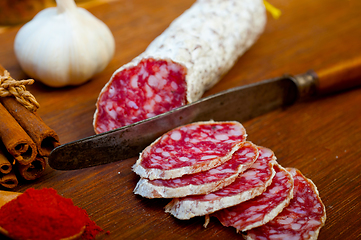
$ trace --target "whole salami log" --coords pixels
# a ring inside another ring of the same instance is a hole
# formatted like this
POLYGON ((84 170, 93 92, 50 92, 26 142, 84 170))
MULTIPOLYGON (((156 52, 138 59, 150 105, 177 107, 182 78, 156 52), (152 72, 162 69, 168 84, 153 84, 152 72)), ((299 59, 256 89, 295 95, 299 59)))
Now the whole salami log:
POLYGON ((137 57, 114 72, 108 83, 104 86, 99 95, 93 123, 95 132, 100 133, 124 126, 168 111, 199 99, 205 91, 218 82, 221 78, 234 64, 238 57, 242 55, 256 40, 263 30, 266 22, 265 8, 262 0, 198 0, 186 11, 171 23, 169 27, 149 45, 145 51, 137 57))
POLYGON ((267 148, 259 147, 259 156, 251 168, 239 175, 239 176, 233 183, 222 189, 205 195, 198 195, 181 198, 175 198, 165 207, 165 211, 170 213, 177 218, 182 220, 189 219, 196 216, 203 216, 228 207, 234 206, 262 194, 271 183, 275 173, 273 166, 275 163, 275 157, 273 152, 267 148))
POLYGON ((206 122, 199 122, 193 123, 176 128, 164 134, 149 146, 143 150, 139 158, 133 167, 133 171, 142 177, 147 178, 151 180, 156 179, 168 179, 177 178, 187 174, 191 174, 211 169, 218 166, 231 159, 233 153, 243 146, 246 138, 246 132, 243 126, 238 122, 219 122, 210 121, 206 122))
POLYGON ((290 172, 294 179, 294 195, 290 203, 276 218, 264 225, 247 231, 245 237, 248 240, 260 239, 264 240, 273 239, 297 239, 301 240, 310 239, 317 239, 319 231, 326 221, 326 214, 325 207, 320 198, 317 188, 311 180, 303 176, 301 172, 293 168, 286 168, 290 172))
POLYGON ((231 226, 237 229, 237 231, 245 231, 265 224, 277 216, 289 203, 293 196, 293 191, 294 183, 293 178, 290 173, 278 164, 275 164, 274 167, 276 171, 276 175, 273 179, 271 184, 264 193, 252 199, 232 207, 215 212, 215 213, 211 215, 217 217, 221 224, 228 227, 231 226))
POLYGON ((231 159, 219 166, 203 172, 183 176, 179 178, 164 180, 154 179, 156 180, 150 180, 142 177, 137 184, 134 193, 149 198, 169 198, 184 197, 190 195, 194 195, 207 194, 211 192, 216 191, 234 182, 238 175, 248 169, 256 160, 258 156, 258 148, 250 142, 246 142, 240 149, 233 154, 231 159))

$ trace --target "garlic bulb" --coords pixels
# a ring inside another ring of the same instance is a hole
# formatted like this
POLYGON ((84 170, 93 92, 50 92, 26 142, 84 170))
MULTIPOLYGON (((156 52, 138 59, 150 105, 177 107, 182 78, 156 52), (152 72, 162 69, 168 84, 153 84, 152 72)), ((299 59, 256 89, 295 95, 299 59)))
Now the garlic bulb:
POLYGON ((42 82, 47 85, 53 87, 61 87, 69 85, 78 85, 85 82, 105 68, 113 57, 115 49, 115 42, 112 34, 108 27, 102 22, 85 9, 77 7, 74 0, 56 0, 57 6, 45 9, 41 11, 30 21, 21 28, 17 34, 15 39, 14 48, 16 56, 23 70, 31 77, 42 82))

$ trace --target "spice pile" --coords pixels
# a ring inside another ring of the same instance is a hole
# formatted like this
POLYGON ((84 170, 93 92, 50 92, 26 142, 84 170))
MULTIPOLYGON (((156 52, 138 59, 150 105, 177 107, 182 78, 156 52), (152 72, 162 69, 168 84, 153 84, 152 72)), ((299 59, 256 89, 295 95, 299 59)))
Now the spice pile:
POLYGON ((36 111, 39 106, 34 97, 30 92, 26 91, 25 85, 33 83, 33 80, 27 80, 17 81, 11 78, 10 74, 0 65, 0 184, 7 188, 15 188, 18 184, 18 176, 26 180, 33 180, 41 176, 46 166, 46 157, 48 157, 52 149, 59 145, 59 139, 55 131, 48 127, 36 113, 36 111))
POLYGON ((2 206, 0 209, 0 227, 6 230, 8 236, 14 239, 41 240, 55 240, 67 238, 83 232, 81 236, 82 240, 90 240, 103 231, 95 222, 90 219, 86 211, 74 205, 71 199, 65 198, 57 194, 56 190, 49 188, 45 188, 38 190, 30 188, 16 198, 2 206))

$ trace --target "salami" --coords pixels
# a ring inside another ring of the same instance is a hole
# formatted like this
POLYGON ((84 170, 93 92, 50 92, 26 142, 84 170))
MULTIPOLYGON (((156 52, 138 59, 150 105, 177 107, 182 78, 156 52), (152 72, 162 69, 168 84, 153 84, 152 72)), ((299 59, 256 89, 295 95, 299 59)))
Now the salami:
POLYGON ((265 224, 277 216, 289 203, 293 196, 293 187, 294 183, 291 174, 278 164, 274 164, 276 174, 272 181, 272 183, 264 193, 248 201, 244 202, 232 207, 215 212, 215 213, 211 215, 217 217, 222 224, 227 227, 231 226, 237 229, 237 231, 245 231, 265 224))
POLYGON ((151 180, 156 179, 168 179, 177 178, 187 174, 191 174, 203 171, 216 167, 227 161, 231 158, 233 153, 243 146, 246 138, 246 132, 243 126, 238 122, 219 122, 209 121, 207 122, 199 122, 193 123, 176 128, 164 134, 149 146, 141 153, 139 158, 133 167, 133 171, 142 177, 147 178, 151 180))
POLYGON ((259 155, 257 159, 250 169, 239 175, 239 176, 233 183, 222 189, 205 195, 197 195, 174 199, 165 207, 165 211, 170 213, 178 219, 189 219, 196 216, 201 216, 212 213, 218 210, 233 206, 262 194, 271 183, 275 173, 273 166, 276 163, 274 153, 270 150, 259 146, 259 155))
POLYGON ((108 82, 100 92, 97 102, 97 108, 94 114, 93 125, 96 133, 100 133, 127 125, 165 112, 200 99, 204 92, 218 82, 225 73, 233 66, 235 62, 257 39, 262 32, 266 22, 265 8, 262 0, 198 0, 186 11, 171 23, 169 27, 149 45, 145 51, 130 62, 124 65, 115 71, 108 82))
POLYGON ((275 218, 266 224, 257 228, 252 229, 246 232, 245 238, 249 240, 256 239, 260 239, 264 240, 269 239, 317 239, 320 229, 324 224, 326 220, 326 213, 325 208, 319 196, 318 190, 312 181, 304 177, 301 172, 293 168, 286 168, 290 172, 294 179, 294 195, 288 206, 275 218))
POLYGON ((134 193, 149 198, 171 198, 182 197, 190 195, 208 194, 209 193, 220 189, 232 183, 237 177, 241 173, 250 167, 256 160, 258 156, 258 148, 250 142, 246 142, 240 149, 233 154, 230 160, 215 168, 202 172, 189 175, 185 175, 179 178, 164 180, 150 180, 142 177, 137 184, 134 193))

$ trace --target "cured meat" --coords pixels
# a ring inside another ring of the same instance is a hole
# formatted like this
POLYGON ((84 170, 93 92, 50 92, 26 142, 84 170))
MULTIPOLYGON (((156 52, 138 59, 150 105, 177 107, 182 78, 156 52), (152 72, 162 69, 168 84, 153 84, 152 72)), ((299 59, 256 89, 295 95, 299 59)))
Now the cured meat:
POLYGON ((276 174, 272 181, 272 183, 264 193, 252 199, 232 207, 215 212, 215 213, 211 215, 217 217, 222 224, 227 227, 231 226, 237 229, 237 231, 245 231, 265 224, 277 216, 289 203, 293 196, 293 189, 294 183, 292 175, 277 163, 274 166, 276 174))
POLYGON ((179 178, 164 180, 150 180, 142 177, 137 184, 134 193, 149 198, 171 198, 182 197, 190 195, 208 194, 209 193, 220 189, 232 183, 237 177, 241 173, 250 167, 256 160, 258 156, 258 148, 250 142, 246 142, 240 149, 233 154, 231 159, 219 166, 206 171, 189 175, 185 175, 179 178))
POLYGON ((101 93, 97 102, 97 108, 94 119, 95 132, 100 133, 131 124, 135 122, 149 118, 171 110, 175 108, 186 104, 186 81, 185 83, 186 67, 168 60, 157 60, 149 58, 141 60, 136 66, 129 67, 118 72, 113 76, 111 81, 101 93))
POLYGON ((176 128, 166 133, 155 141, 151 145, 144 149, 136 163, 133 167, 133 171, 142 177, 147 178, 151 180, 156 179, 166 179, 177 178, 187 174, 191 174, 211 169, 218 166, 227 161, 231 158, 233 153, 243 146, 246 136, 246 132, 243 126, 238 122, 219 122, 210 121, 206 122, 199 122, 186 125, 176 128))
POLYGON ((274 153, 270 150, 259 146, 259 155, 253 166, 240 175, 233 183, 226 187, 217 191, 204 195, 198 195, 181 198, 175 198, 165 207, 165 211, 170 213, 178 219, 189 219, 196 216, 201 216, 212 213, 218 210, 233 206, 262 194, 271 183, 275 173, 273 166, 276 163, 274 153))
POLYGON ((324 224, 326 220, 326 213, 325 208, 319 196, 318 190, 312 181, 303 176, 301 172, 293 168, 286 168, 290 172, 294 179, 294 195, 290 203, 276 218, 264 225, 250 230, 246 232, 245 239, 251 240, 254 239, 260 239, 264 240, 271 239, 298 239, 302 240, 307 239, 317 239, 320 229, 324 224))
POLYGON ((99 95, 93 123, 95 132, 100 133, 124 126, 168 111, 199 99, 207 89, 211 88, 233 66, 235 62, 257 39, 262 32, 266 23, 266 17, 265 8, 262 0, 198 0, 186 11, 171 23, 169 27, 149 45, 147 49, 141 54, 115 71, 108 82, 103 88, 99 95))

